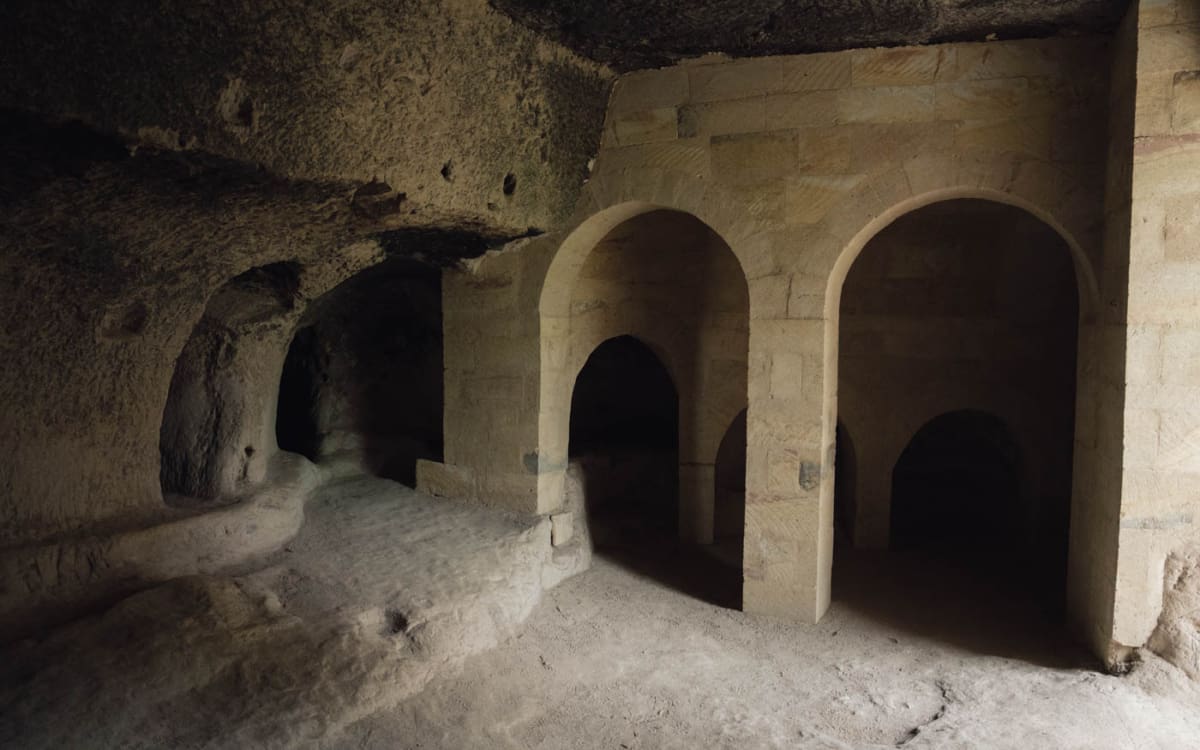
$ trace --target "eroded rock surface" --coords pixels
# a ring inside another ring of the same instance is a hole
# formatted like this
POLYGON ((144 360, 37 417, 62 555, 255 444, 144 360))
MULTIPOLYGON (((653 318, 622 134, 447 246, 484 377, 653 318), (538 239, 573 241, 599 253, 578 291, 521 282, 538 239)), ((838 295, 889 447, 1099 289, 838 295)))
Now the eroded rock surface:
POLYGON ((1169 556, 1165 571, 1163 608, 1158 625, 1147 644, 1148 648, 1187 673, 1193 680, 1200 681, 1200 546, 1193 546, 1169 556))
POLYGON ((756 0, 735 3, 718 0, 621 0, 613 3, 596 0, 492 0, 498 8, 585 55, 622 70, 666 66, 683 59, 710 53, 724 53, 738 57, 830 51, 856 47, 909 45, 948 41, 1045 36, 1063 32, 1108 30, 1115 26, 1127 4, 1121 0, 1007 0, 1003 2, 971 2, 959 0, 756 0))
POLYGON ((542 591, 587 564, 582 547, 551 549, 549 520, 519 516, 425 496, 386 480, 352 476, 328 484, 312 499, 305 528, 285 549, 233 577, 191 576, 133 595, 104 613, 61 628, 44 639, 16 644, 0 656, 0 746, 31 748, 86 747, 201 748, 298 747, 335 737, 342 727, 414 694, 435 676, 452 673, 463 660, 509 639, 541 599, 542 591))

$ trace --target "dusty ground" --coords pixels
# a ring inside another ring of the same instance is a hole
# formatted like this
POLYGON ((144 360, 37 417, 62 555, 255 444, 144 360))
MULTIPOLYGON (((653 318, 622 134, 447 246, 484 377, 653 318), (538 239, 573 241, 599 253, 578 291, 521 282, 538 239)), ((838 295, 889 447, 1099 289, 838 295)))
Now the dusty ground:
POLYGON ((593 569, 545 591, 582 559, 567 549, 551 555, 547 522, 421 495, 386 480, 353 476, 329 479, 307 503, 305 526, 287 548, 228 576, 179 579, 128 598, 108 611, 0 650, 0 747, 25 748, 724 748, 1130 748, 1192 750, 1200 746, 1200 690, 1179 671, 1153 658, 1128 677, 1105 676, 1033 606, 1012 606, 1013 593, 910 560, 855 558, 838 561, 836 604, 820 625, 807 626, 747 616, 734 609, 739 574, 728 549, 696 550, 639 538, 597 560, 593 569))
POLYGON ((128 597, 107 611, 0 649, 0 748, 309 748, 355 721, 413 695, 438 675, 455 671, 463 659, 512 639, 541 597, 544 587, 561 579, 580 561, 571 549, 551 550, 549 521, 426 496, 387 480, 358 476, 331 478, 308 499, 303 529, 284 549, 228 575, 183 577, 128 597))
POLYGON ((1121 678, 1097 673, 1090 658, 1058 633, 1034 607, 1005 608, 1001 593, 965 578, 932 584, 924 565, 876 559, 842 561, 837 602, 819 626, 804 626, 751 617, 696 599, 685 590, 718 599, 720 566, 700 557, 684 558, 701 580, 680 573, 679 552, 672 549, 656 560, 619 563, 599 556, 590 571, 549 592, 514 641, 466 662, 461 675, 441 677, 412 700, 353 725, 331 748, 891 748, 1053 748, 1057 750, 1148 748, 1183 750, 1200 747, 1200 694, 1174 669, 1156 660, 1121 678))

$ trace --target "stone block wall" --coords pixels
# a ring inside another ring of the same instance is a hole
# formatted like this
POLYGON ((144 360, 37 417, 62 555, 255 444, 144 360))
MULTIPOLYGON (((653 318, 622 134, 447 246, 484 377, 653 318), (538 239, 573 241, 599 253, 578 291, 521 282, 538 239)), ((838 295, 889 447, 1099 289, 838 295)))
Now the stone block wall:
POLYGON ((1134 35, 1136 53, 1127 60, 1126 97, 1133 102, 1131 159, 1123 177, 1129 180, 1128 298, 1125 337, 1124 439, 1113 626, 1113 639, 1124 646, 1141 646, 1152 632, 1162 606, 1164 565, 1168 556, 1196 539, 1200 518, 1200 369, 1196 366, 1200 355, 1200 253, 1200 107, 1200 4, 1189 0, 1144 0, 1132 10, 1125 33, 1134 35))
MULTIPOLYGON (((750 611, 815 620, 828 605, 832 546, 833 455, 837 402, 837 312, 842 280, 858 252, 875 233, 908 210, 949 198, 987 198, 1026 209, 1062 235, 1073 256, 1084 312, 1080 346, 1091 346, 1090 322, 1099 298, 1106 147, 1104 128, 1108 82, 1108 40, 1079 38, 876 50, 742 60, 714 58, 619 78, 611 99, 600 152, 573 219, 559 231, 512 249, 512 258, 492 260, 447 286, 447 341, 452 340, 451 306, 478 320, 477 301, 509 294, 504 303, 517 317, 488 323, 484 338, 507 332, 536 337, 540 361, 501 384, 481 424, 518 425, 520 443, 479 445, 472 461, 514 477, 526 468, 537 477, 522 479, 522 507, 548 511, 561 504, 565 446, 556 444, 573 380, 569 372, 571 292, 590 252, 613 228, 641 214, 663 208, 688 212, 712 228, 731 247, 749 284, 748 437, 744 603, 750 611), (503 277, 519 282, 508 292, 490 287, 503 277), (536 424, 515 406, 536 404, 536 424)), ((478 482, 480 497, 510 497, 503 483, 478 482)), ((1094 440, 1082 421, 1076 439, 1094 440)), ((500 377, 476 368, 469 377, 500 377)), ((1095 396, 1085 385, 1081 369, 1079 392, 1095 396)))

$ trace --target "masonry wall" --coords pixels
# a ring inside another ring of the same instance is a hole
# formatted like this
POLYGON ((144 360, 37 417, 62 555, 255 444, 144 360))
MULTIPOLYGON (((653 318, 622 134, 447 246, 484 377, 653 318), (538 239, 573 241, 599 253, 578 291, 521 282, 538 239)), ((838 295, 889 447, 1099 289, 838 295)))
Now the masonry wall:
MULTIPOLYGON (((597 141, 610 74, 510 21, 483 2, 432 3, 418 8, 365 0, 330 8, 296 8, 294 3, 165 3, 150 13, 131 4, 17 2, 0 30, 0 148, 6 166, 0 184, 6 222, 0 227, 1 311, 6 321, 0 351, 8 365, 0 377, 0 395, 8 405, 0 433, 0 544, 16 544, 163 520, 157 461, 160 426, 176 361, 214 293, 232 278, 256 266, 292 261, 303 266, 297 304, 267 336, 281 336, 280 358, 306 301, 388 253, 436 255, 424 243, 394 248, 410 228, 455 228, 479 241, 450 255, 478 255, 489 240, 511 238, 560 221, 569 214, 597 141)), ((252 395, 273 413, 275 381, 252 395)), ((256 464, 270 457, 257 438, 253 443, 256 464)))
POLYGON ((1141 645, 1152 632, 1162 606, 1164 562, 1168 554, 1197 539, 1200 514, 1200 372, 1196 365, 1200 352, 1200 312, 1195 305, 1200 284, 1200 192, 1195 175, 1200 174, 1200 4, 1188 1, 1147 0, 1135 6, 1128 25, 1136 28, 1136 79, 1128 78, 1126 92, 1135 92, 1130 187, 1128 288, 1122 494, 1114 614, 1114 640, 1129 646, 1141 645))
POLYGON ((816 619, 828 604, 832 557, 834 425, 836 421, 837 313, 842 281, 854 257, 874 234, 906 211, 947 198, 986 198, 1025 208, 1060 233, 1071 249, 1086 310, 1097 302, 1106 155, 1105 130, 1094 125, 1106 119, 1108 41, 1080 39, 949 45, 743 60, 712 59, 619 78, 611 99, 600 153, 574 216, 565 228, 473 266, 472 272, 447 282, 447 341, 454 321, 496 317, 484 308, 513 314, 505 320, 485 320, 472 341, 508 341, 512 346, 460 353, 468 367, 456 368, 447 349, 448 381, 506 377, 503 389, 464 388, 458 397, 473 408, 485 434, 515 438, 485 446, 476 441, 453 459, 451 419, 464 426, 470 409, 447 405, 447 465, 438 468, 439 479, 464 482, 483 499, 548 512, 561 505, 566 441, 561 438, 573 375, 569 366, 570 292, 590 251, 611 229, 639 214, 666 207, 694 214, 730 245, 748 281, 751 309, 744 603, 748 611, 816 619), (481 367, 467 357, 497 360, 533 345, 536 336, 537 366, 481 367), (521 406, 534 408, 536 420, 521 412, 521 406))

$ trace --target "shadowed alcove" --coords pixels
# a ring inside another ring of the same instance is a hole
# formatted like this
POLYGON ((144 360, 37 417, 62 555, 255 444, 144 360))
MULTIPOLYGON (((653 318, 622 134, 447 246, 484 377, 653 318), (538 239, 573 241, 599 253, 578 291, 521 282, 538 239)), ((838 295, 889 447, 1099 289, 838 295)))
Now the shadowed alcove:
POLYGON ((1019 449, 1007 427, 997 417, 978 411, 960 411, 938 416, 920 429, 903 451, 892 472, 890 546, 892 550, 917 552, 954 563, 991 568, 1001 561, 1011 564, 1013 542, 1022 538, 1023 503, 1019 449))
MULTIPOLYGON (((579 374, 573 381, 567 431, 568 497, 577 491, 599 553, 689 594, 728 605, 740 599, 740 550, 725 561, 713 546, 719 522, 726 546, 741 536, 742 512, 723 506, 717 481, 718 463, 736 463, 737 445, 720 445, 747 402, 749 293, 738 259, 722 238, 694 216, 674 210, 650 210, 616 225, 580 258, 570 289, 567 326, 550 328, 566 335, 564 343, 579 374), (597 451, 597 445, 613 445, 613 436, 621 436, 621 449, 597 451)), ((722 480, 735 495, 742 484, 735 466, 722 480)), ((745 454, 745 427, 734 440, 745 454)))
POLYGON ((352 277, 318 300, 305 313, 288 350, 280 381, 275 433, 281 449, 299 453, 315 461, 341 455, 358 456, 370 472, 413 486, 417 459, 440 459, 442 450, 442 348, 440 272, 434 267, 405 259, 392 259, 352 277))
POLYGON ((838 408, 856 428, 853 450, 840 424, 836 457, 836 516, 839 529, 834 597, 894 624, 995 652, 1016 653, 1054 641, 1050 631, 1063 609, 1071 486, 1079 303, 1071 254, 1061 237, 1037 218, 1017 208, 981 200, 951 200, 923 207, 901 217, 871 239, 851 268, 841 293, 838 408), (946 626, 966 610, 980 615, 969 636, 946 626), (1021 646, 1009 636, 1024 632, 1021 646))
POLYGON ((632 336, 621 336, 606 341, 596 348, 577 377, 571 404, 570 457, 583 468, 588 521, 593 540, 600 547, 640 542, 648 535, 675 535, 678 523, 678 395, 670 376, 652 350, 632 336))
POLYGON ((714 469, 715 491, 714 516, 714 552, 741 568, 743 556, 746 490, 747 410, 743 409, 735 418, 725 433, 718 450, 714 469))

